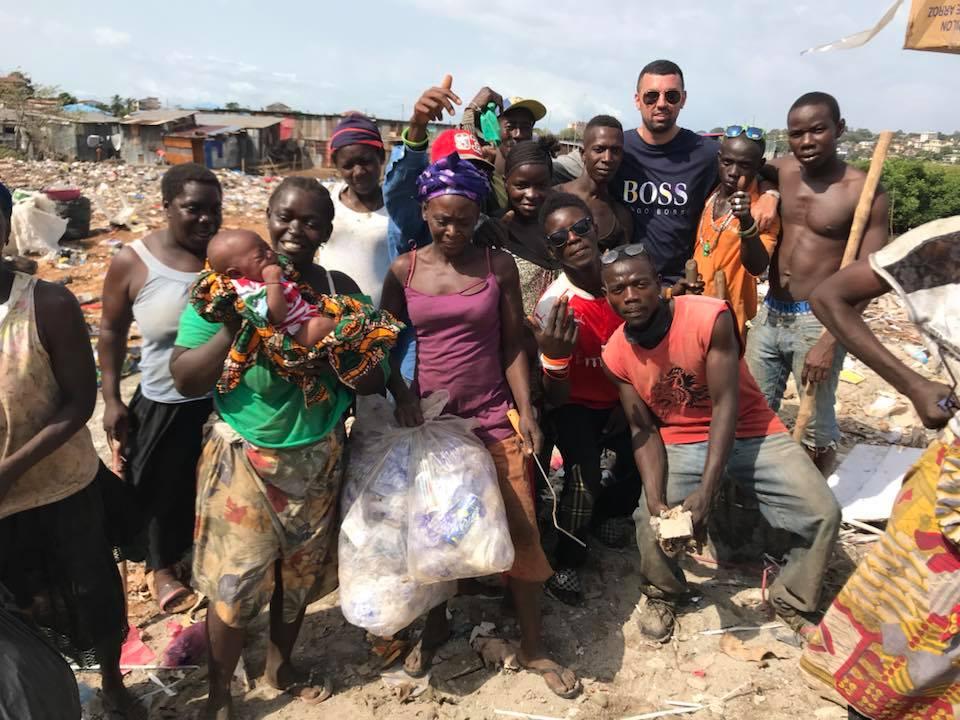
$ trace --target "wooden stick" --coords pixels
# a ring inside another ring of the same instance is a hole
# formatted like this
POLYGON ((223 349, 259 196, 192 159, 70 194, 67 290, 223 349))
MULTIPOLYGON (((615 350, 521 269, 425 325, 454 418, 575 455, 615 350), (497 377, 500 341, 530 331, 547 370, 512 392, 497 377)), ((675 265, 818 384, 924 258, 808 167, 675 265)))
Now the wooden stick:
POLYGON ((728 294, 727 279, 724 270, 721 269, 716 271, 714 278, 714 297, 724 300, 729 300, 728 294))
MULTIPOLYGON (((880 132, 879 137, 856 209, 841 263, 840 268, 846 267, 856 259, 860 249, 860 245, 868 223, 887 152, 893 136, 891 131, 880 132)), ((815 385, 808 382, 805 387, 792 437, 798 442, 802 440, 815 408, 815 385)), ((825 329, 820 337, 827 333, 825 329)))
POLYGON ((495 709, 493 714, 500 716, 516 718, 520 718, 524 720, 563 720, 558 717, 533 714, 518 711, 514 711, 495 709))
POLYGON ((623 718, 623 720, 652 720, 659 718, 687 714, 694 713, 707 708, 704 704, 697 707, 688 707, 657 711, 623 718))
POLYGON ((880 536, 885 535, 885 531, 863 522, 851 519, 843 519, 842 522, 860 530, 880 536))
MULTIPOLYGON (((112 454, 112 469, 115 474, 122 479, 124 474, 124 462, 120 442, 111 442, 110 447, 112 454)), ((123 595, 124 609, 124 617, 128 618, 128 568, 126 558, 118 564, 118 569, 121 579, 123 595)))
POLYGON ((685 278, 688 283, 694 283, 698 280, 699 272, 698 267, 695 259, 691 258, 685 262, 685 278))

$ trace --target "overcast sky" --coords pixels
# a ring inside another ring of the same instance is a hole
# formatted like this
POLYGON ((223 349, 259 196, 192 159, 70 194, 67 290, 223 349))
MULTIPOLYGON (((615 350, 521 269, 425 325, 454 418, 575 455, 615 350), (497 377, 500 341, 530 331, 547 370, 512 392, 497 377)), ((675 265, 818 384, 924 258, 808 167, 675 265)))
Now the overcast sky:
POLYGON ((836 94, 849 126, 916 131, 960 129, 959 56, 902 50, 907 8, 871 43, 860 49, 802 56, 799 51, 870 27, 884 13, 889 0, 726 1, 568 0, 376 0, 372 2, 205 0, 190 3, 101 0, 95 4, 58 0, 33 0, 0 10, 0 72, 21 68, 41 84, 55 85, 80 97, 157 96, 170 106, 235 102, 257 108, 275 101, 315 113, 361 110, 383 117, 406 117, 420 92, 449 72, 465 104, 483 83, 505 94, 538 98, 551 110, 547 122, 554 129, 598 113, 612 113, 631 126, 638 121, 632 98, 638 70, 649 60, 664 56, 679 63, 685 72, 689 97, 681 124, 697 130, 741 121, 782 128, 789 104, 804 91, 821 90, 836 94))

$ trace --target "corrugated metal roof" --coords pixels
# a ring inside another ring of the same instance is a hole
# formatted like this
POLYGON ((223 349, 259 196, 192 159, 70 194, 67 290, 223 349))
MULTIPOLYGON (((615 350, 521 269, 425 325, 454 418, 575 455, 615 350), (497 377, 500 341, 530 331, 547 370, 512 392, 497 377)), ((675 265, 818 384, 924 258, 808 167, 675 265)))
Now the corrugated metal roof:
POLYGON ((165 134, 165 137, 199 137, 214 136, 228 134, 233 134, 241 132, 241 128, 235 126, 213 125, 199 125, 199 126, 185 130, 165 134))
POLYGON ((161 125, 194 115, 196 111, 188 110, 157 110, 153 111, 141 111, 133 113, 121 120, 120 123, 126 125, 151 125, 149 126, 161 125))
POLYGON ((72 121, 83 124, 110 124, 119 122, 119 118, 102 112, 84 112, 66 111, 63 116, 72 121))
POLYGON ((248 129, 263 129, 280 123, 284 118, 276 116, 234 114, 222 113, 197 113, 196 116, 197 123, 202 125, 209 124, 230 125, 248 129))

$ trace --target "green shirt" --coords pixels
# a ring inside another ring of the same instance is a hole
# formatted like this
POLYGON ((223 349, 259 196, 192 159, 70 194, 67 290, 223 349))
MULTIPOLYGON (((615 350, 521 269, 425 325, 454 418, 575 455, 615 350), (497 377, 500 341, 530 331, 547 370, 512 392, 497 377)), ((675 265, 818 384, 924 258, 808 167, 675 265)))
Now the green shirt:
MULTIPOLYGON (((353 393, 334 378, 323 378, 331 398, 325 403, 318 403, 307 409, 302 390, 273 372, 267 360, 258 355, 256 363, 244 373, 238 386, 228 394, 214 393, 214 404, 221 417, 243 438, 254 445, 267 448, 287 448, 309 445, 320 441, 338 424, 353 400, 353 393)), ((206 321, 189 302, 181 316, 175 345, 187 348, 196 348, 206 343, 218 333, 223 324, 206 321)))

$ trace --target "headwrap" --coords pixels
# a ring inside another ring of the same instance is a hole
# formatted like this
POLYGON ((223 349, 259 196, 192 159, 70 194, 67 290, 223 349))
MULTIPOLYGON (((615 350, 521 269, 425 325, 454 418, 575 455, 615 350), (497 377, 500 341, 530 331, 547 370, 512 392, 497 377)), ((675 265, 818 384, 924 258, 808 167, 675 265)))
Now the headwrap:
POLYGON ((329 141, 330 156, 342 147, 358 144, 368 145, 380 150, 384 150, 384 143, 378 127, 375 122, 366 116, 359 113, 352 113, 343 117, 336 127, 329 141))
POLYGON ((12 196, 7 187, 0 181, 0 212, 7 220, 9 222, 11 218, 13 205, 12 196))
POLYGON ((428 166, 417 179, 417 199, 422 203, 442 195, 460 195, 480 204, 490 192, 490 184, 485 174, 476 169, 469 160, 462 160, 456 152, 428 166))

